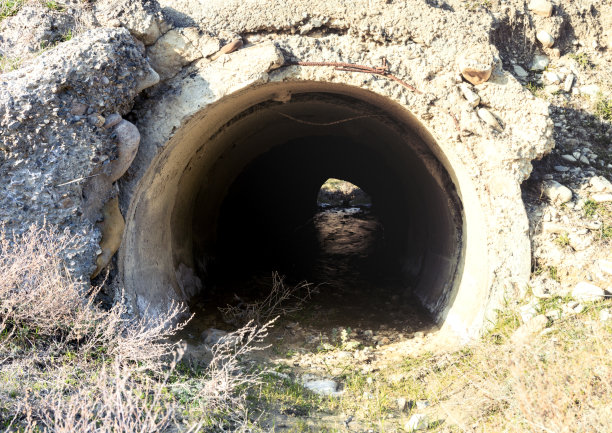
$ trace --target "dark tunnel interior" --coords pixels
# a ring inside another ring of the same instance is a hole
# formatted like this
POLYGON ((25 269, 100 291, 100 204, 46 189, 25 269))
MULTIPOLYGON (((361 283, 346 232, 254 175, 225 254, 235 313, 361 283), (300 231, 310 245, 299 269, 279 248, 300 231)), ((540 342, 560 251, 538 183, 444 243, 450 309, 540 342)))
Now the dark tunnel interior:
POLYGON ((293 94, 290 102, 266 101, 239 114, 212 138, 220 144, 214 157, 203 158, 203 146, 195 155, 186 173, 190 178, 184 197, 178 196, 172 223, 175 266, 185 263, 201 280, 202 291, 192 298, 190 309, 205 322, 201 326, 222 327, 223 318, 218 314, 219 308, 237 303, 242 305, 265 297, 270 288, 272 271, 284 276, 290 286, 306 280, 319 288, 311 302, 328 321, 320 325, 331 326, 337 321, 358 326, 367 319, 401 323, 421 323, 425 316, 432 323, 448 302, 461 251, 461 205, 450 177, 428 147, 411 128, 380 108, 350 97, 323 93, 293 94), (371 205, 325 208, 318 207, 317 198, 322 184, 329 178, 342 179, 358 186, 371 198, 371 205))

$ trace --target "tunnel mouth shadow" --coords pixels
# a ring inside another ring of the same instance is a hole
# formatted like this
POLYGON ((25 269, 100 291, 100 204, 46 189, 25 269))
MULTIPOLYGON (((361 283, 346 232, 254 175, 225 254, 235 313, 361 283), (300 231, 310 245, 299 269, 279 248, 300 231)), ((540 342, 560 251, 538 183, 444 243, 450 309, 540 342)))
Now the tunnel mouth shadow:
MULTIPOLYGON (((204 205, 194 210, 192 228, 196 272, 203 283, 203 293, 193 299, 191 310, 197 313, 203 305, 211 314, 196 313, 212 327, 237 326, 218 312, 228 305, 246 305, 265 297, 272 286, 270 276, 274 271, 285 277, 291 286, 305 280, 316 285, 320 290, 302 310, 299 321, 320 329, 343 326, 356 329, 385 327, 406 334, 436 325, 435 314, 418 293, 436 291, 424 285, 441 284, 440 279, 452 280, 459 260, 460 219, 455 213, 460 207, 451 182, 415 135, 399 129, 387 114, 363 102, 326 94, 292 95, 291 102, 262 104, 249 110, 247 116, 257 116, 262 109, 275 117, 274 128, 294 131, 296 126, 304 130, 299 137, 276 135, 274 145, 269 147, 268 134, 248 130, 251 135, 244 147, 267 150, 259 152, 235 171, 223 196, 216 208, 204 205), (317 199, 322 183, 330 177, 340 177, 359 186, 372 200, 371 206, 342 206, 319 210, 317 199), (213 214, 215 219, 199 216, 213 214)), ((221 156, 214 169, 227 172, 234 159, 242 157, 236 146, 221 156)), ((207 203, 210 186, 202 184, 195 203, 207 203)), ((439 294, 446 297, 445 288, 437 288, 439 294)))
POLYGON ((222 100, 178 132, 150 170, 153 181, 133 212, 137 220, 148 221, 155 230, 140 230, 130 241, 137 246, 124 264, 127 286, 133 283, 138 305, 143 311, 156 301, 161 309, 170 299, 187 302, 195 318, 191 333, 196 339, 203 327, 233 328, 220 314, 219 307, 265 298, 273 271, 285 277, 289 287, 306 280, 320 289, 301 310, 284 320, 311 324, 312 330, 337 327, 390 329, 397 335, 432 329, 443 323, 460 284, 465 251, 463 206, 447 162, 439 160, 441 153, 414 115, 389 99, 343 85, 311 84, 306 89, 292 88, 293 84, 276 83, 249 104, 249 92, 222 100), (318 208, 317 197, 322 184, 329 178, 344 179, 360 187, 371 199, 371 205, 318 208))

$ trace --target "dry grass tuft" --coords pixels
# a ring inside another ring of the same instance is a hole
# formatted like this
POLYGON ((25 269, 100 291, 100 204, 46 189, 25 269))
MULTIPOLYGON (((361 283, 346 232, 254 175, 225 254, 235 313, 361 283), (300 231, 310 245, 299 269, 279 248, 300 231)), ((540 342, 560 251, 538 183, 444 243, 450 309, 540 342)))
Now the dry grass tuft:
POLYGON ((286 315, 301 310, 305 304, 312 296, 318 292, 318 286, 313 286, 312 284, 305 281, 293 286, 287 286, 284 282, 284 277, 279 275, 278 272, 272 272, 272 286, 270 291, 264 299, 253 302, 241 302, 237 305, 229 305, 219 309, 223 316, 225 321, 238 326, 242 326, 247 323, 253 323, 260 325, 273 321, 275 317, 286 315))

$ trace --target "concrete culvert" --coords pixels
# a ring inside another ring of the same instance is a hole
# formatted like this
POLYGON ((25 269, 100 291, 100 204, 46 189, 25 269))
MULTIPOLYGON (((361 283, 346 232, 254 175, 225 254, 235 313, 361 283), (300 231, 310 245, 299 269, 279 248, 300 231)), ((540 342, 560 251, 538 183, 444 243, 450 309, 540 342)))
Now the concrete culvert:
MULTIPOLYGON (((171 91, 161 88, 133 112, 142 138, 139 152, 127 176, 121 182, 120 202, 127 222, 118 260, 120 282, 138 315, 156 315, 168 309, 173 300, 203 305, 207 314, 218 309, 241 286, 236 279, 239 275, 269 275, 273 269, 285 274, 291 282, 304 278, 318 284, 331 277, 316 270, 326 252, 321 246, 321 231, 331 217, 317 214, 317 195, 323 182, 331 177, 344 179, 361 187, 372 198, 372 209, 346 218, 379 228, 371 243, 381 248, 361 252, 353 270, 374 269, 378 279, 384 274, 394 282, 383 288, 381 284, 363 285, 362 295, 335 292, 339 299, 360 298, 362 306, 375 299, 424 308, 432 322, 462 339, 476 336, 508 290, 515 293, 525 286, 531 268, 527 222, 519 187, 530 163, 518 157, 532 141, 542 147, 541 136, 521 135, 520 145, 505 146, 514 129, 508 123, 503 133, 480 125, 481 136, 459 136, 448 110, 432 115, 432 96, 398 84, 387 85, 366 74, 339 74, 332 68, 288 65, 278 47, 268 42, 241 49, 218 62, 207 63, 168 82, 171 91), (515 164, 503 164, 515 157, 515 164)), ((488 88, 503 92, 514 91, 509 80, 497 85, 490 79, 488 88)), ((408 323, 422 321, 407 311, 396 319, 408 323)), ((546 124, 546 118, 533 115, 526 122, 546 124)), ((386 309, 374 313, 384 323, 386 309)))
POLYGON ((209 300, 208 311, 214 310, 239 290, 238 278, 275 270, 288 275, 291 280, 306 278, 315 283, 324 283, 329 275, 312 273, 323 246, 317 240, 317 225, 312 220, 318 212, 317 197, 321 184, 331 177, 346 179, 361 187, 372 199, 372 216, 381 227, 378 249, 359 252, 365 257, 352 265, 376 270, 376 278, 393 278, 393 289, 372 286, 362 292, 359 302, 365 306, 380 299, 384 289, 387 303, 408 299, 411 308, 420 303, 436 322, 441 323, 452 304, 461 282, 465 256, 465 227, 463 207, 450 173, 436 156, 435 151, 420 135, 419 125, 409 112, 377 95, 343 86, 310 83, 305 86, 272 85, 222 101, 194 126, 174 138, 177 145, 150 167, 150 180, 141 184, 142 192, 133 203, 134 211, 128 224, 128 242, 124 245, 123 265, 126 287, 135 294, 141 312, 163 307, 171 300, 190 300, 199 296, 209 300), (266 94, 273 96, 280 93, 291 96, 283 101, 261 98, 266 94), (211 122, 209 118, 217 116, 220 122, 211 122), (253 94, 258 96, 259 102, 253 103, 253 94), (210 297, 213 290, 223 293, 210 297))

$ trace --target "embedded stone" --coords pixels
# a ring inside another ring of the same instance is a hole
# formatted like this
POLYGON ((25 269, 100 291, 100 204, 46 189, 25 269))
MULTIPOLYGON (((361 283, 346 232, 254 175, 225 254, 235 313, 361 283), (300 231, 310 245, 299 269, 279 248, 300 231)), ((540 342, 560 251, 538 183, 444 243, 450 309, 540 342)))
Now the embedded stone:
POLYGON ((553 5, 550 1, 546 0, 531 0, 528 5, 528 9, 534 13, 541 16, 546 17, 550 17, 553 12, 553 5))
POLYGON ((465 51, 458 56, 457 62, 461 74, 466 80, 475 85, 486 82, 491 76, 493 68, 493 57, 488 47, 475 47, 465 51))
POLYGON ((553 37, 547 32, 543 30, 541 30, 535 35, 538 40, 544 47, 549 48, 553 46, 555 41, 553 37))

